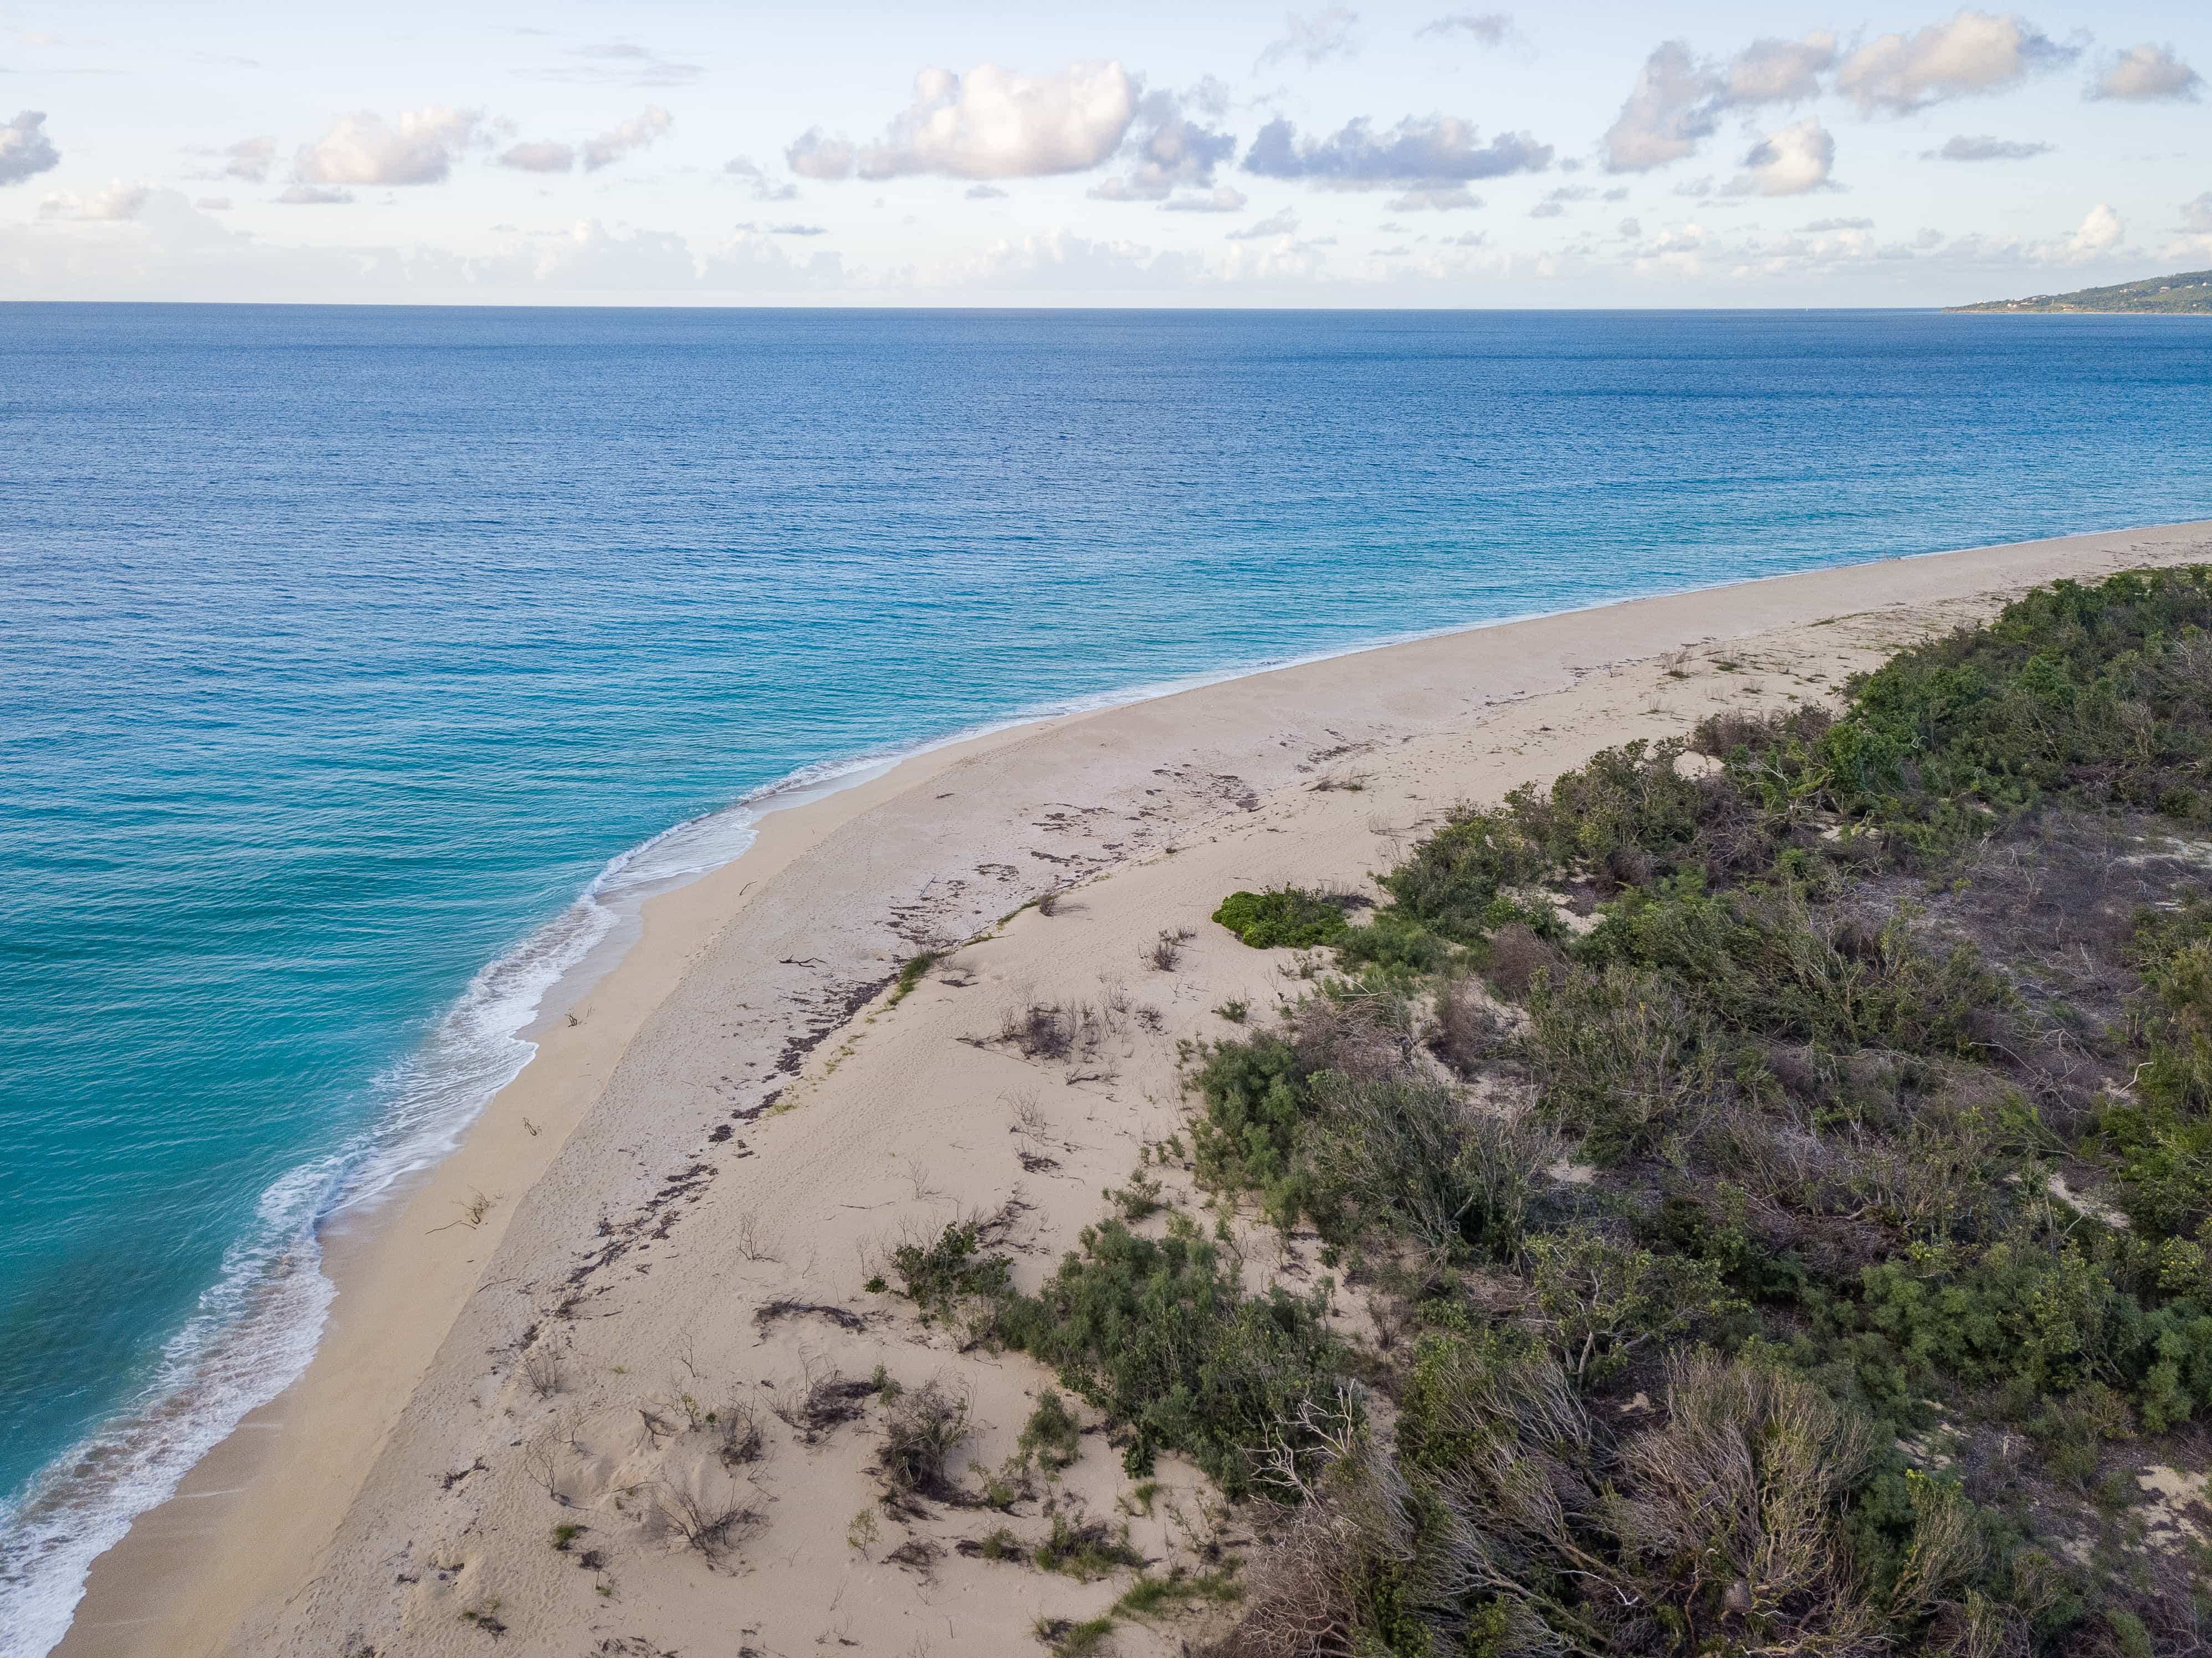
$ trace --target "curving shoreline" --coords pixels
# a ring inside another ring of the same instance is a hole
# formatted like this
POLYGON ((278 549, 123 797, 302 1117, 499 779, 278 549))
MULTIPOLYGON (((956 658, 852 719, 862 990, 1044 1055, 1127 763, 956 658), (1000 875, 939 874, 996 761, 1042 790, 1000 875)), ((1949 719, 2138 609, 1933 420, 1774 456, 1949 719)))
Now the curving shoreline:
MULTIPOLYGON (((435 1491, 440 1477, 498 1460, 497 1354, 568 1297, 646 1332, 699 1285, 692 1258, 712 1253, 693 1233, 735 1187, 775 1168, 783 1200, 806 1215, 829 1175, 775 1158, 781 1141, 872 1102, 843 1099, 817 1052, 868 1005, 903 955, 974 935, 1035 891, 1109 873, 1208 891, 1255 858, 1355 868, 1371 802, 1310 792, 1319 768, 1390 760, 1402 796, 1457 763, 1474 793, 1510 772, 1545 774, 1640 727, 1626 667, 1688 644, 1777 636, 1880 607, 1886 625, 1910 627, 2055 575, 2212 556, 2212 525, 2198 523, 1838 568, 1431 637, 994 733, 910 758, 878 778, 763 819, 758 840, 734 863, 647 904, 641 935, 428 1179, 366 1227, 335 1230, 326 1246, 340 1295, 307 1377, 244 1424, 96 1566, 64 1652, 301 1650, 309 1632, 380 1628, 392 1549, 492 1485, 493 1467, 435 1491), (497 1197, 479 1228, 451 1228, 472 1191, 497 1197), (751 1113, 788 1090, 811 1109, 764 1121, 751 1113), (709 1149, 753 1139, 760 1162, 709 1149), (1474 758, 1510 735, 1510 763, 1474 758), (671 1171, 714 1169, 685 1185, 671 1171)), ((818 1275, 844 1291, 837 1228, 823 1226, 818 1275)), ((1095 1180, 1053 1206, 1050 1224, 1081 1224, 1095 1180)), ((496 1531, 506 1498, 493 1492, 467 1523, 496 1531)), ((1173 1094, 1148 1102, 1146 1127, 1173 1122, 1173 1094)), ((875 1101, 866 1133, 896 1129, 875 1101)), ((1122 940, 1097 958, 1129 972, 1122 940)))

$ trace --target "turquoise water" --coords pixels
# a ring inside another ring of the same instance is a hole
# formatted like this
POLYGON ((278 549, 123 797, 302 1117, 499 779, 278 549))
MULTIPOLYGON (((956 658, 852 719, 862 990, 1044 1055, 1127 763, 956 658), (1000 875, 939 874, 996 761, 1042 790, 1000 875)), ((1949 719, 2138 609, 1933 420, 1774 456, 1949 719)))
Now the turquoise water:
POLYGON ((41 1653, 64 1627, 88 1560, 230 1424, 297 1373, 323 1315, 314 1224, 435 1154, 529 1051, 514 1033, 641 885, 732 854, 748 819, 726 809, 802 768, 881 754, 994 720, 1413 633, 1808 567, 2212 513, 2212 319, 1958 318, 1915 313, 825 313, 0 306, 0 1650, 41 1653))

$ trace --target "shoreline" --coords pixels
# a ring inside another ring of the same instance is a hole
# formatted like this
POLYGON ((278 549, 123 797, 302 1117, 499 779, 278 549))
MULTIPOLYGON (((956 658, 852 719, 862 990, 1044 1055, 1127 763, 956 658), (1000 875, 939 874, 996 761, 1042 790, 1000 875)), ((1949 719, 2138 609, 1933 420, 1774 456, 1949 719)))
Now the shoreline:
POLYGON ((658 1059, 636 1051, 680 1013, 684 995, 718 973, 720 988, 792 990, 763 981, 761 962, 732 964, 726 941, 744 917, 772 909, 767 922, 819 922, 786 888, 872 814, 930 842, 856 870, 851 894, 815 891, 817 905, 863 902, 877 873, 924 919, 849 927, 826 975, 784 976, 808 992, 795 1066, 725 1077, 740 1121, 757 1121, 767 1099, 816 1078, 809 1055, 872 1004, 901 957, 991 908, 973 891, 930 896, 972 847, 962 829, 999 825, 1007 804, 1028 811, 1040 783, 1112 784, 1138 799, 1144 777, 1180 768, 1197 780, 1161 816, 1148 845, 1101 840, 1073 859, 1045 851, 993 899, 1153 864, 1196 832, 1297 784, 1282 731, 1299 724, 1375 748, 1386 734, 1407 743, 1669 649, 1814 622, 1810 610, 1939 604, 2130 562, 2208 555, 2212 523, 2201 522, 1839 565, 1431 633, 1225 676, 945 740, 816 799, 764 811, 739 856, 643 903, 636 937, 562 1010, 548 997, 530 1026, 538 1052, 467 1127, 456 1150, 364 1215, 329 1226, 325 1269, 339 1292, 307 1376, 252 1415, 95 1564, 62 1652, 219 1651, 254 1607, 265 1614, 310 1575, 377 1472, 388 1442, 435 1376, 482 1364, 485 1332, 520 1323, 516 1309, 494 1308, 520 1231, 544 1233, 595 1186, 602 1218, 650 1187, 699 1122, 624 1136, 607 1133, 658 1059), (590 1123, 608 1148, 626 1137, 637 1168, 544 1192, 575 1132, 590 1123), (918 797, 954 773, 972 821, 918 797), (495 1199, 479 1226, 455 1232, 451 1219, 477 1191, 495 1199), (1504 630, 1515 644, 1486 653, 1480 647, 1504 630))

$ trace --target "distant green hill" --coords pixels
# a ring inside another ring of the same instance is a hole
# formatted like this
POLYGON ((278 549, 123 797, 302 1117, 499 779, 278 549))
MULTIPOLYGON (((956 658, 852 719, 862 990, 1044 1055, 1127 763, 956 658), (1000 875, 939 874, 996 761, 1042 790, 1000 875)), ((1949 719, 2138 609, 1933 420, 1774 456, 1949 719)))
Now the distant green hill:
POLYGON ((2088 288, 2065 294, 2037 295, 2018 300, 1990 301, 1947 309, 1972 313, 2212 313, 2212 270, 2156 277, 2114 286, 2088 288))

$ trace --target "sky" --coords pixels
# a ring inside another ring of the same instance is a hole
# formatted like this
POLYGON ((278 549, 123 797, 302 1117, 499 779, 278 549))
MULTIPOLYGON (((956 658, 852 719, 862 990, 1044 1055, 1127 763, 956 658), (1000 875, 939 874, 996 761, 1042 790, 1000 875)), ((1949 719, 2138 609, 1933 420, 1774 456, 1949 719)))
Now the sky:
POLYGON ((1492 0, 1321 6, 1127 0, 1110 5, 570 3, 570 0, 314 7, 255 0, 194 8, 97 0, 12 7, 0 0, 0 298, 392 303, 1437 307, 1924 306, 2045 292, 2212 266, 2212 3, 2133 0, 2022 13, 1890 3, 1866 13, 1810 3, 1595 0, 1491 10, 1492 0))

